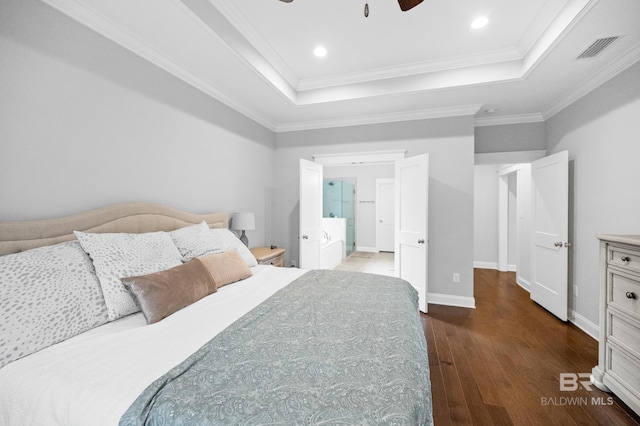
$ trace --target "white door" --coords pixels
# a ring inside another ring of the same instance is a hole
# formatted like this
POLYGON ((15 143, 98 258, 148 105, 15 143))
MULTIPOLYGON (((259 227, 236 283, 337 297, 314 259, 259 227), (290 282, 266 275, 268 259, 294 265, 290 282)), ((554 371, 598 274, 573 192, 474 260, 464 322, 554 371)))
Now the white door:
POLYGON ((378 251, 391 252, 395 251, 395 179, 391 178, 378 178, 376 181, 376 248, 378 251))
POLYGON ((299 210, 300 208, 299 221, 299 267, 305 269, 318 269, 320 266, 320 261, 322 238, 322 201, 323 165, 306 160, 300 158, 300 169, 299 173, 300 185, 299 210))
POLYGON ((396 275, 412 284, 417 289, 419 296, 419 309, 426 313, 428 309, 427 300, 428 252, 428 154, 425 154, 396 161, 395 166, 395 235, 395 265, 396 275))
POLYGON ((532 163, 532 172, 533 234, 533 250, 532 263, 533 277, 531 289, 531 298, 536 302, 563 321, 567 321, 568 300, 568 151, 563 151, 556 154, 543 158, 532 163))

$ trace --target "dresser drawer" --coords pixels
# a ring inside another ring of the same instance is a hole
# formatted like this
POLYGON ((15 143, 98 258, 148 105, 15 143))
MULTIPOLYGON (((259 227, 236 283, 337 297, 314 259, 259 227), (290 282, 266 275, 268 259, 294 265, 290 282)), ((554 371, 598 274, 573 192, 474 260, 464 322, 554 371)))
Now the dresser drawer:
POLYGON ((638 298, 640 297, 640 283, 636 276, 610 269, 608 272, 608 303, 610 307, 614 307, 633 316, 634 317, 640 319, 640 303, 638 298))
POLYGON ((624 384, 629 389, 636 393, 640 391, 640 360, 635 359, 613 345, 607 345, 607 352, 608 358, 607 362, 608 368, 608 373, 620 383, 624 384))
POLYGON ((627 271, 632 272, 640 273, 640 252, 623 248, 624 247, 609 246, 607 255, 608 259, 608 264, 627 271))
POLYGON ((610 339, 620 346, 625 347, 636 357, 640 358, 640 322, 636 321, 629 317, 613 312, 609 312, 608 317, 608 339, 610 339))
POLYGON ((283 255, 280 255, 270 259, 260 260, 259 264, 264 265, 272 265, 278 267, 283 267, 284 265, 284 259, 283 255))

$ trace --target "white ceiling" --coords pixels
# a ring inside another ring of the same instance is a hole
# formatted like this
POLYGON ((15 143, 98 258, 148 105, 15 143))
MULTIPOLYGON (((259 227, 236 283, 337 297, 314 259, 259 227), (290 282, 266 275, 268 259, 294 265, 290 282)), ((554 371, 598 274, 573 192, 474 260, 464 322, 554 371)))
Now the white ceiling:
POLYGON ((370 17, 363 17, 365 0, 295 0, 288 4, 277 0, 75 0, 42 0, 274 131, 286 131, 425 118, 475 114, 477 125, 543 121, 640 59, 640 0, 427 0, 409 11, 401 12, 396 0, 369 0, 370 17), (596 58, 577 60, 578 55, 600 37, 621 36, 596 58), (470 28, 471 21, 482 14, 490 20, 487 26, 476 31, 470 28), (322 44, 329 51, 325 58, 315 58, 312 50, 322 44), (488 108, 497 111, 487 115, 488 108))

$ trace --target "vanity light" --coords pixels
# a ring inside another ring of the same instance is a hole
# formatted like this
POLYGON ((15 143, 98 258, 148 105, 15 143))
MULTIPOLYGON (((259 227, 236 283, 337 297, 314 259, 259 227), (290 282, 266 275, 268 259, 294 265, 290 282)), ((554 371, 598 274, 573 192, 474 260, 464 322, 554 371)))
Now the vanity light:
POLYGON ((324 47, 320 46, 319 46, 315 48, 314 52, 313 52, 315 56, 319 57, 323 57, 327 55, 327 51, 324 47))
POLYGON ((488 23, 489 22, 487 17, 482 16, 475 19, 471 24, 471 28, 474 29, 479 29, 485 27, 488 23))

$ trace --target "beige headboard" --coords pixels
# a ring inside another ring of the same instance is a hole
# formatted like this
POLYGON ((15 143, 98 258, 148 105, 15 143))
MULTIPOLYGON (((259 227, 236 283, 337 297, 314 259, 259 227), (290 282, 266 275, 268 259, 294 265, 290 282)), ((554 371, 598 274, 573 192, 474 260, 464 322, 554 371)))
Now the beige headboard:
POLYGON ((71 216, 46 220, 19 222, 0 222, 0 255, 15 253, 29 249, 75 239, 74 230, 99 233, 112 232, 137 233, 160 231, 169 231, 206 221, 210 228, 228 228, 228 217, 225 213, 195 214, 189 213, 158 204, 137 202, 111 205, 71 216))

